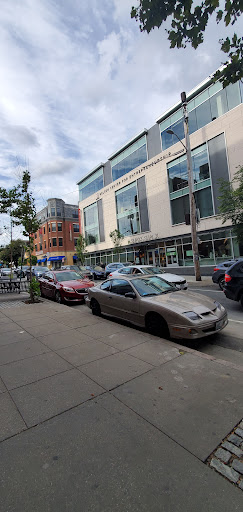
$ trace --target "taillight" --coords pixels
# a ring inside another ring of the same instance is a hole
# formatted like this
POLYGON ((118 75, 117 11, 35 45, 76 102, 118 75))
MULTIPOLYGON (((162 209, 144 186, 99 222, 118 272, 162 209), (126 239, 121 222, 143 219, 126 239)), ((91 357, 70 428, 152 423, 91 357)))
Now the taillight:
POLYGON ((220 269, 216 267, 212 270, 215 272, 216 271, 220 269))
POLYGON ((231 277, 231 276, 226 273, 225 274, 225 281, 226 283, 230 282, 232 278, 231 277))
POLYGON ((108 276, 108 277, 112 277, 112 273, 111 272, 108 276))

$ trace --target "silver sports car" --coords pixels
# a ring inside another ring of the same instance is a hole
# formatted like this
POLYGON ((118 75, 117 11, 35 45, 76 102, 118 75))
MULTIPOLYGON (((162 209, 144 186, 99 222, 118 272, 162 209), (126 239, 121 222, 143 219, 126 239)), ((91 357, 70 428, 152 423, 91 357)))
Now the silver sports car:
POLYGON ((124 276, 111 278, 99 285, 89 289, 86 304, 91 308, 93 315, 100 315, 101 313, 123 319, 141 327, 146 327, 149 332, 165 337, 192 339, 201 338, 222 330, 228 324, 227 313, 221 304, 207 297, 187 291, 181 291, 160 277, 159 276, 124 276))

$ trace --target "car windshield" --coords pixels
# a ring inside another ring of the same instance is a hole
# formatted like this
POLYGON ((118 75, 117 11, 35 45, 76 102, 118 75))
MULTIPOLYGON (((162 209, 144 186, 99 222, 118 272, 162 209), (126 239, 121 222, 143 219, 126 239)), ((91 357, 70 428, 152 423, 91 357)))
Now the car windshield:
POLYGON ((78 280, 82 279, 82 275, 81 274, 74 271, 64 271, 57 274, 56 273, 56 278, 58 282, 69 281, 75 280, 79 279, 78 280))
POLYGON ((140 296, 146 296, 159 295, 172 292, 178 291, 178 289, 177 288, 166 281, 159 277, 154 276, 150 278, 133 278, 132 283, 136 289, 140 296))
POLYGON ((166 272, 162 269, 158 267, 142 267, 142 271, 146 274, 162 274, 166 272))
POLYGON ((100 266, 96 266, 95 265, 94 270, 99 271, 103 271, 103 270, 100 266))

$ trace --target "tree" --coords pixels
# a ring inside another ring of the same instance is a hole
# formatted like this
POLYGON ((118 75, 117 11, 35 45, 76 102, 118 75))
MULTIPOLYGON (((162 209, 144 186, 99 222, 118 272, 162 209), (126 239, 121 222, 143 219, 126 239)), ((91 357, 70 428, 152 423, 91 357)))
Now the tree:
POLYGON ((219 210, 223 225, 227 220, 230 220, 233 226, 233 229, 239 243, 243 243, 243 167, 239 168, 231 182, 220 179, 220 191, 221 195, 219 197, 220 205, 219 210))
POLYGON ((1 209, 2 213, 7 213, 7 209, 11 207, 11 216, 14 220, 14 224, 23 226, 23 235, 28 237, 27 250, 29 255, 30 273, 30 286, 29 290, 30 294, 30 303, 35 302, 35 298, 38 294, 35 278, 32 283, 32 255, 34 247, 34 240, 33 236, 40 226, 40 222, 37 220, 36 215, 35 201, 32 193, 29 189, 31 178, 29 171, 25 170, 22 175, 21 182, 18 186, 8 191, 5 189, 0 188, 1 209))
POLYGON ((122 241, 124 237, 124 235, 117 229, 116 229, 111 232, 110 233, 109 235, 114 245, 114 253, 118 255, 121 251, 122 241))
POLYGON ((3 249, 2 249, 0 253, 0 257, 3 261, 7 263, 11 263, 11 254, 12 256, 12 260, 17 268, 19 261, 19 260, 23 254, 23 248, 25 247, 25 243, 23 240, 17 239, 18 240, 14 240, 3 249))
MULTIPOLYGON (((131 9, 131 17, 140 23, 140 30, 149 33, 154 28, 159 27, 169 19, 170 29, 166 29, 170 43, 170 47, 185 48, 189 42, 195 50, 204 40, 204 33, 210 18, 215 13, 217 23, 223 22, 225 26, 233 25, 241 15, 243 11, 243 4, 242 0, 225 0, 224 9, 221 9, 220 0, 203 0, 200 4, 196 1, 191 0, 187 0, 183 2, 178 0, 140 0, 139 5, 131 9)), ((219 79, 225 87, 231 83, 234 83, 243 78, 243 38, 239 37, 234 33, 232 38, 227 37, 219 40, 221 46, 221 50, 227 55, 227 59, 224 63, 224 70, 216 72, 214 76, 215 80, 219 79)))
POLYGON ((87 253, 86 249, 86 245, 87 245, 86 241, 82 234, 80 234, 78 238, 76 247, 76 251, 78 258, 83 266, 85 259, 85 254, 87 253))

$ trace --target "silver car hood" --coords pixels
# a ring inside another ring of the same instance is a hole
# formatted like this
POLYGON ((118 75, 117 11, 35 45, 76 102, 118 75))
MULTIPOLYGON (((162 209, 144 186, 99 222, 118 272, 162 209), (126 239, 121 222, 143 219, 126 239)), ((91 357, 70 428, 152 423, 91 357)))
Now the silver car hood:
POLYGON ((204 296, 200 295, 196 293, 185 291, 177 291, 175 292, 167 293, 162 295, 147 297, 143 297, 147 301, 151 301, 151 303, 159 303, 170 310, 175 311, 181 313, 189 311, 193 311, 198 314, 204 314, 215 309, 215 305, 213 300, 204 296))

